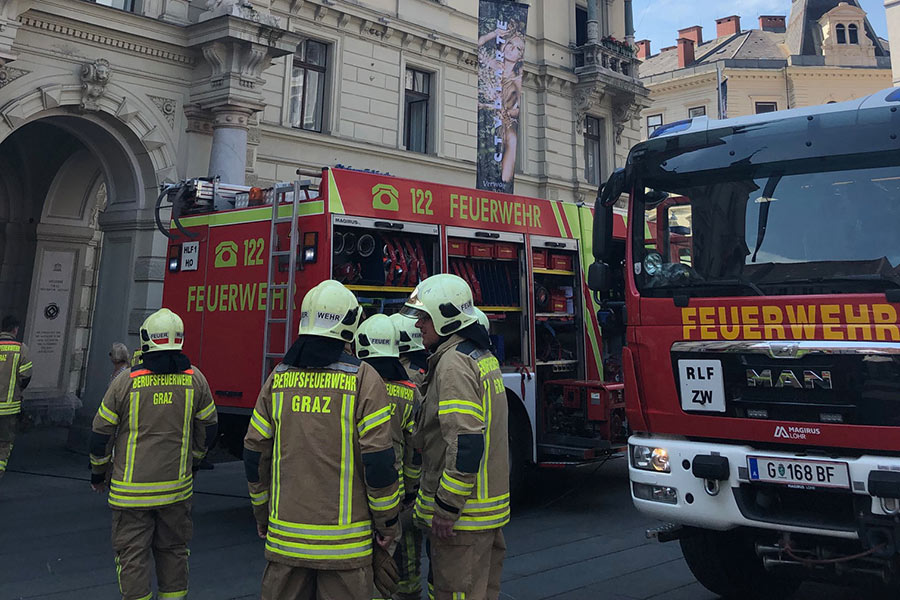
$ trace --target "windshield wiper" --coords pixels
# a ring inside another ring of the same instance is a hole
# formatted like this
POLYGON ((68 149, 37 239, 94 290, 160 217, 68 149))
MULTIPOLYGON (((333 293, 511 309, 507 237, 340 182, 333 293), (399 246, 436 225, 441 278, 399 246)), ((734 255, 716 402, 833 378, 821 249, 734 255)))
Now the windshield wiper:
POLYGON ((758 218, 757 233, 757 239, 751 262, 756 263, 758 254, 766 234, 769 211, 775 189, 782 178, 782 174, 775 174, 770 177, 767 182, 759 200, 762 202, 758 218))

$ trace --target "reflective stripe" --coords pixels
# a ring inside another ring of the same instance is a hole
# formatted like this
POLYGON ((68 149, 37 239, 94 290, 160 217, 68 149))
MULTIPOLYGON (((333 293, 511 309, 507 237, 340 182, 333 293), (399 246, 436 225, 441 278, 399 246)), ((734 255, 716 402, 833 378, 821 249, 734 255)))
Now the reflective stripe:
POLYGON ((267 420, 258 413, 258 412, 255 408, 251 417, 251 425, 262 435, 264 439, 271 439, 273 435, 271 426, 267 420))
POLYGON ((110 492, 109 497, 109 505, 124 508, 144 508, 162 506, 175 503, 192 497, 192 488, 175 494, 165 495, 129 496, 123 496, 110 492))
POLYGON ((160 600, 172 599, 187 598, 188 590, 180 590, 182 591, 170 592, 165 592, 159 591, 157 595, 157 599, 160 600))
POLYGON ((107 455, 103 457, 97 457, 94 455, 90 455, 90 464, 94 466, 101 466, 107 464, 111 460, 111 455, 107 455))
POLYGON ((357 373, 359 370, 359 365, 355 365, 348 363, 340 362, 340 361, 331 364, 324 368, 327 370, 333 370, 340 371, 348 373, 357 373))
POLYGON ((273 455, 273 477, 271 515, 277 519, 280 496, 281 466, 281 412, 283 404, 283 392, 273 393, 273 404, 272 409, 275 428, 275 441, 273 455))
POLYGON ((441 487, 454 494, 464 496, 468 496, 474 487, 475 483, 466 483, 449 476, 445 471, 441 478, 440 483, 441 487))
POLYGON ((211 401, 208 405, 197 413, 196 418, 202 420, 207 419, 215 410, 215 404, 211 401))
POLYGON ((114 425, 118 425, 119 421, 119 416, 107 407, 101 401, 101 403, 98 409, 98 413, 102 418, 106 420, 110 423, 114 425))
POLYGON ((490 380, 485 380, 483 385, 485 393, 482 398, 484 404, 485 428, 484 450, 479 470, 477 497, 482 500, 487 498, 489 492, 488 483, 488 462, 490 446, 490 433, 492 418, 492 393, 490 380))
POLYGON ((193 458, 200 460, 201 460, 206 457, 207 453, 208 452, 204 451, 192 450, 192 454, 193 458))
POLYGON ((5 471, 7 466, 7 461, 5 460, 0 460, 0 471, 5 471))
POLYGON ((129 432, 126 449, 124 480, 128 482, 132 481, 134 470, 134 458, 136 450, 139 418, 138 417, 139 399, 140 393, 132 391, 130 395, 129 422, 129 432))
POLYGON ((452 595, 452 599, 450 600, 465 600, 466 596, 467 595, 463 592, 453 592, 452 595))
POLYGON ((251 503, 255 506, 259 506, 268 503, 270 497, 268 489, 265 491, 260 493, 256 493, 250 492, 251 503))
POLYGON ((428 600, 435 600, 433 584, 429 582, 428 585, 428 600))
POLYGON ((480 406, 477 410, 469 408, 468 403, 465 406, 457 403, 448 404, 446 408, 444 408, 444 403, 442 402, 438 412, 439 415, 446 415, 455 413, 458 414, 462 414, 471 416, 483 422, 484 420, 484 414, 480 406))
POLYGON ((352 494, 352 482, 355 454, 353 444, 353 423, 354 413, 355 395, 343 394, 342 401, 341 430, 342 441, 341 454, 341 474, 339 493, 339 524, 344 525, 349 525, 351 518, 352 494))
POLYGON ((135 483, 112 479, 110 483, 110 490, 125 493, 142 494, 150 492, 170 492, 180 490, 192 485, 192 476, 178 480, 157 482, 141 482, 135 483))
POLYGON ((20 373, 22 373, 32 368, 33 364, 31 361, 19 366, 18 371, 20 373))
POLYGON ((491 515, 483 517, 474 517, 463 514, 457 521, 454 527, 457 530, 480 530, 498 528, 508 523, 510 519, 510 510, 507 508, 504 512, 498 515, 491 515))
POLYGON ((371 556, 373 542, 369 538, 363 541, 346 544, 311 544, 296 542, 288 542, 267 537, 266 548, 271 551, 286 556, 316 560, 337 560, 371 556))
POLYGON ((364 538, 369 539, 373 532, 372 522, 368 521, 352 523, 348 526, 334 525, 321 525, 292 523, 270 519, 269 530, 274 534, 290 537, 303 538, 313 540, 336 540, 352 538, 364 538))
POLYGON ((357 425, 359 436, 362 437, 373 428, 390 420, 392 407, 389 405, 361 419, 357 425))
POLYGON ((21 355, 17 352, 12 354, 13 358, 8 389, 6 403, 12 403, 17 381, 16 379, 17 375, 17 366, 21 355))
POLYGON ((180 460, 180 466, 179 477, 186 477, 191 470, 191 462, 189 459, 189 454, 192 441, 191 436, 192 423, 194 390, 188 387, 185 391, 185 397, 184 420, 182 432, 182 436, 180 460))
POLYGON ((408 478, 414 479, 420 477, 421 473, 421 467, 415 467, 411 465, 403 465, 403 471, 404 475, 408 478))
POLYGON ((16 401, 10 403, 0 402, 0 415, 9 415, 18 414, 21 410, 21 401, 16 401))
POLYGON ((388 496, 380 498, 376 498, 367 494, 369 507, 374 511, 384 511, 389 510, 399 505, 400 496, 399 494, 399 490, 395 490, 394 493, 388 496))
POLYGON ((510 494, 508 493, 501 496, 482 500, 468 499, 463 509, 463 514, 474 512, 483 512, 493 510, 497 510, 502 507, 505 507, 509 505, 510 494))

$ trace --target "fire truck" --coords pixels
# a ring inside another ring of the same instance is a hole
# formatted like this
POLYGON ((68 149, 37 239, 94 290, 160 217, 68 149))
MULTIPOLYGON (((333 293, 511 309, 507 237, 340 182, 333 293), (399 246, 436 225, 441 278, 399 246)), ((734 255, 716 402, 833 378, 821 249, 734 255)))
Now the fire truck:
POLYGON ((629 213, 625 262, 626 346, 622 355, 628 421, 633 431, 628 443, 632 500, 639 510, 666 523, 648 532, 662 541, 680 540, 684 558, 698 581, 710 590, 726 597, 785 598, 806 578, 896 581, 900 554, 900 134, 900 91, 889 90, 856 101, 718 121, 701 118, 666 125, 631 151, 626 167, 612 175, 597 199, 589 285, 602 302, 610 286, 612 204, 627 194, 629 213))
MULTIPOLYGON (((455 273, 470 283, 476 304, 489 316, 494 349, 502 367, 509 403, 513 490, 520 490, 529 466, 564 467, 599 461, 624 448, 627 436, 622 382, 618 381, 622 329, 615 310, 599 310, 586 294, 585 269, 590 264, 593 218, 590 206, 481 191, 341 168, 302 173, 310 178, 265 189, 231 186, 197 178, 165 189, 157 204, 157 223, 169 238, 163 304, 183 317, 187 332, 184 350, 208 377, 220 416, 220 426, 229 449, 239 455, 247 423, 262 383, 293 342, 299 320, 299 306, 307 290, 325 279, 336 278, 356 294, 367 315, 397 312, 419 281, 435 273, 455 273)), ((615 234, 624 239, 624 217, 618 215, 615 234)))

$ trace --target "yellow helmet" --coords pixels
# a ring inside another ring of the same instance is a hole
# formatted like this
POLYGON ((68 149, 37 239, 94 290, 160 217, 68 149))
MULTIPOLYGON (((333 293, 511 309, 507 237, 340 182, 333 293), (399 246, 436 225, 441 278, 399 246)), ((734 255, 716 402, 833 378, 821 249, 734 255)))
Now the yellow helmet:
POLYGON ((425 349, 424 347, 422 333, 415 325, 415 320, 399 313, 394 313, 390 318, 398 333, 400 354, 421 351, 425 349))
POLYGON ((408 299, 401 311, 402 314, 418 318, 424 313, 430 317, 438 334, 442 336, 448 336, 477 321, 472 292, 468 284, 461 277, 450 274, 438 274, 427 278, 418 285, 408 299))
POLYGON ((166 308, 162 308, 146 318, 140 329, 141 347, 142 353, 166 350, 181 350, 183 346, 184 332, 183 320, 177 314, 166 308))
POLYGON ((488 333, 490 333, 490 322, 486 314, 477 307, 474 309, 477 318, 477 322, 483 326, 488 333))
POLYGON ((362 316, 362 311, 356 298, 352 292, 335 280, 325 280, 314 287, 306 294, 301 305, 301 316, 298 334, 319 336, 341 340, 345 342, 352 342, 362 316))
POLYGON ((399 338, 397 330, 394 324, 388 316, 383 314, 378 314, 370 317, 360 324, 356 334, 356 354, 359 359, 388 357, 399 358, 399 338))

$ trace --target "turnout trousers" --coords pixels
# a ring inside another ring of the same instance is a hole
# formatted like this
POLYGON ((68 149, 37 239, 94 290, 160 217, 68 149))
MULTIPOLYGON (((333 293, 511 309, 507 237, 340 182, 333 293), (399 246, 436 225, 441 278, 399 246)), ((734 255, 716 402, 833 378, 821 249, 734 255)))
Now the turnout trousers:
POLYGON ((372 566, 343 570, 320 570, 295 566, 269 561, 263 575, 261 600, 368 600, 372 597, 373 581, 372 566))
POLYGON ((428 593, 429 600, 497 600, 499 596, 503 561, 506 553, 506 546, 501 527, 493 530, 473 532, 457 531, 455 536, 447 540, 440 540, 429 532, 428 543, 430 566, 429 572, 428 593))
POLYGON ((399 575, 398 589, 394 596, 395 600, 420 600, 422 595, 421 566, 421 556, 424 532, 413 524, 412 510, 408 510, 401 514, 402 534, 395 551, 394 558, 398 567, 399 575))
POLYGON ((187 598, 188 588, 188 547, 193 531, 191 498, 171 505, 144 510, 112 509, 112 539, 120 590, 123 600, 150 600, 153 596, 151 588, 151 569, 155 561, 159 600, 166 600, 187 598))
POLYGON ((15 439, 18 414, 0 416, 0 479, 4 474, 7 467, 7 463, 13 447, 15 439))

